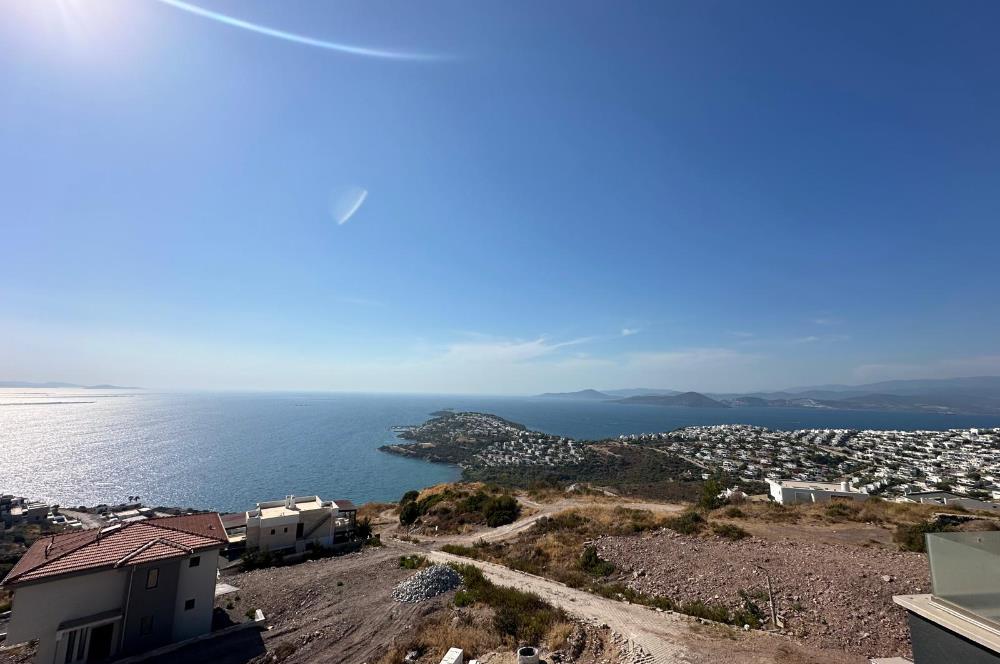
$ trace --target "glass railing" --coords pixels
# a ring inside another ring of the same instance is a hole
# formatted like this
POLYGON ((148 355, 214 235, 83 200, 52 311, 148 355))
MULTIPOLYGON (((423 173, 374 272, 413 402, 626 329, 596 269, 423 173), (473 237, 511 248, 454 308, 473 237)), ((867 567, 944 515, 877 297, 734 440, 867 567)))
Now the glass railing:
POLYGON ((933 533, 926 536, 931 572, 933 601, 955 610, 971 618, 989 621, 995 628, 1000 626, 1000 531, 980 532, 933 533))

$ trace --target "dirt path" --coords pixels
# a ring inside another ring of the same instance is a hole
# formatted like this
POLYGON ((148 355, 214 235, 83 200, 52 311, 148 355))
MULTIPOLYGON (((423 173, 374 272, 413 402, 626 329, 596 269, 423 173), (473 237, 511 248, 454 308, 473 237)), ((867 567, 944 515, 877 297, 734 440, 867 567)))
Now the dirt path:
POLYGON ((683 510, 684 506, 673 504, 645 502, 618 501, 611 503, 591 498, 565 498, 549 503, 539 503, 523 497, 518 497, 520 504, 529 509, 531 513, 509 524, 495 528, 482 528, 473 532, 456 535, 425 536, 429 542, 437 545, 454 544, 469 545, 479 541, 496 542, 513 537, 529 529, 542 517, 550 517, 557 513, 571 509, 620 507, 628 509, 647 510, 657 514, 672 514, 683 510))
MULTIPOLYGON (((577 618, 595 625, 606 625, 627 640, 634 664, 691 664, 707 662, 737 661, 743 664, 859 664, 867 660, 838 651, 807 649, 784 637, 755 631, 746 632, 718 624, 702 624, 698 620, 670 612, 659 612, 647 607, 608 599, 543 578, 512 570, 503 566, 435 551, 425 551, 425 555, 436 562, 474 564, 494 583, 532 592, 577 618)), ((414 545, 401 545, 416 550, 414 545)))
POLYGON ((452 563, 470 563, 479 567, 490 580, 498 584, 536 593, 546 601, 565 610, 576 617, 597 625, 605 624, 643 649, 648 656, 635 661, 672 663, 692 661, 686 648, 676 637, 688 628, 683 619, 673 614, 654 612, 640 606, 611 601, 583 591, 573 589, 553 581, 515 571, 500 565, 472 560, 438 551, 430 551, 426 555, 435 562, 452 563))

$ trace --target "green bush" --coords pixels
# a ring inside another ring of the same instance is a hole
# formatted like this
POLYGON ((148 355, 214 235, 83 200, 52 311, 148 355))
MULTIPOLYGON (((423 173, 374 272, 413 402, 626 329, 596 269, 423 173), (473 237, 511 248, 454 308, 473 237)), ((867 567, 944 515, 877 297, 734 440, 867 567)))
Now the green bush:
POLYGON ((608 576, 614 572, 616 568, 614 564, 609 561, 600 558, 594 546, 587 546, 584 550, 579 561, 579 567, 584 571, 595 576, 604 577, 608 576))
POLYGON ((898 526, 893 536, 893 541, 898 544, 901 550, 916 552, 926 552, 926 548, 925 535, 929 533, 944 532, 952 531, 953 527, 941 525, 933 522, 924 522, 910 525, 902 524, 898 526))
POLYGON ((427 559, 421 555, 411 555, 409 556, 400 556, 399 561, 399 567, 407 569, 418 569, 427 565, 427 559))
POLYGON ((716 479, 709 479, 703 484, 699 501, 699 506, 705 509, 710 510, 720 507, 726 503, 725 499, 720 497, 722 489, 719 483, 716 479))
POLYGON ((365 517, 357 521, 355 529, 355 537, 362 540, 367 540, 371 538, 373 531, 371 520, 369 517, 365 517))
POLYGON ((677 516, 666 520, 666 526, 678 533, 690 535, 696 534, 703 530, 706 525, 706 521, 697 511, 689 510, 677 516))
POLYGON ((419 491, 415 490, 409 490, 402 496, 399 502, 401 506, 406 503, 415 501, 419 496, 419 491))
POLYGON ((711 524, 712 531, 719 536, 734 541, 744 539, 750 536, 750 533, 741 527, 734 524, 722 523, 723 524, 715 523, 711 524))
POLYGON ((402 507, 400 511, 399 518, 400 523, 404 525, 409 525, 414 523, 421 515, 420 509, 417 503, 413 501, 407 501, 402 507))
POLYGON ((482 507, 482 512, 489 527, 496 527, 514 522, 520 514, 520 506, 515 498, 509 495, 503 495, 498 497, 488 499, 482 507))

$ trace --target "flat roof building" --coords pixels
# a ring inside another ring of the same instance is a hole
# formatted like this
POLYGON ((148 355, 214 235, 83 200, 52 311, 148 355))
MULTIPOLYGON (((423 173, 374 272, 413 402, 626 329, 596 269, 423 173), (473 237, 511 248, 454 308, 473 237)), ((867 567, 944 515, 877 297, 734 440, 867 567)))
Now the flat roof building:
POLYGON ((791 504, 839 501, 863 501, 869 499, 869 494, 855 489, 847 481, 836 483, 788 480, 773 480, 769 479, 770 495, 777 502, 781 504, 791 504))

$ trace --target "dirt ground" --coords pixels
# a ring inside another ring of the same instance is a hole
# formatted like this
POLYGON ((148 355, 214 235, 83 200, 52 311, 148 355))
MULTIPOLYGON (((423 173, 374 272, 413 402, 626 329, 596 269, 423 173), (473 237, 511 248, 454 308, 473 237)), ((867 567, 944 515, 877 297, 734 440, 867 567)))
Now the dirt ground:
POLYGON ((868 657, 883 657, 909 654, 909 635, 904 611, 893 604, 892 595, 927 592, 930 586, 928 564, 925 555, 838 543, 824 543, 820 537, 813 540, 749 538, 733 542, 719 537, 682 536, 667 529, 642 537, 607 537, 597 542, 599 555, 615 564, 624 581, 641 592, 681 599, 723 604, 734 608, 745 605, 748 595, 765 613, 768 609, 766 577, 771 577, 777 612, 784 619, 786 631, 802 643, 819 648, 841 650, 868 657))
POLYGON ((270 629, 264 633, 263 640, 268 653, 252 661, 319 662, 371 662, 425 617, 447 606, 448 594, 415 605, 394 602, 390 596, 393 586, 414 572, 398 567, 399 552, 383 548, 368 548, 362 552, 285 567, 256 570, 227 577, 226 581, 240 589, 237 593, 219 598, 217 605, 226 609, 236 622, 244 620, 247 611, 262 610, 270 629))

